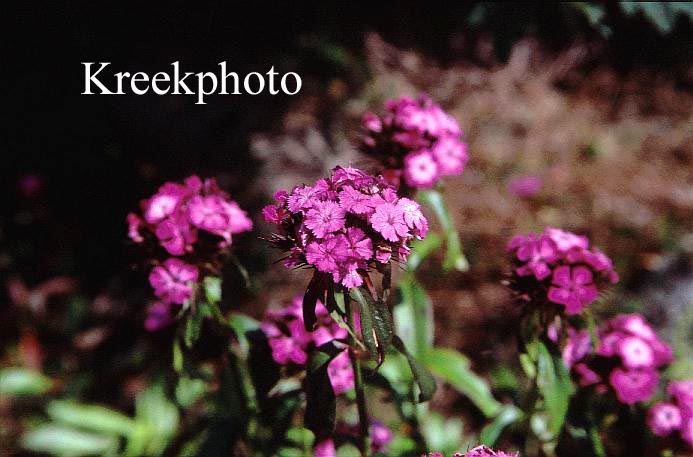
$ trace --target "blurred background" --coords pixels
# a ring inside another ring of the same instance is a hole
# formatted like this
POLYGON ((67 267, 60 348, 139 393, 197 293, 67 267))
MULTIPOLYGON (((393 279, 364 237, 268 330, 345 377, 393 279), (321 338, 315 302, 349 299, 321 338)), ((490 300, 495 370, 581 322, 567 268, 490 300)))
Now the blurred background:
MULTIPOLYGON (((0 441, 0 456, 22 455, 16 440, 42 413, 47 397, 74 398, 131 413, 140 407, 135 398, 168 369, 171 332, 146 333, 142 323, 151 292, 126 237, 125 216, 164 182, 196 174, 215 177, 255 219, 256 231, 235 243, 236 252, 254 280, 248 289, 232 271, 225 284, 224 305, 255 316, 300 292, 307 274, 286 272, 258 236, 269 230, 256 215, 276 190, 316 179, 338 163, 376 169, 356 149, 361 114, 392 97, 427 93, 461 122, 472 158, 460 178, 447 179, 445 190, 471 265, 470 272, 443 275, 432 261, 422 277, 435 302, 437 345, 461 349, 502 395, 504 377, 496 371, 499 360, 512 364, 516 356, 513 301, 501 282, 508 271, 503 247, 512 234, 552 225, 589 235, 615 262, 622 279, 604 316, 627 311, 643 312, 674 346, 678 361, 669 369, 678 376, 693 375, 693 66, 693 39, 690 3, 569 2, 565 3, 404 2, 400 5, 317 2, 194 8, 175 0, 163 8, 148 4, 108 11, 96 2, 14 10, 3 74, 6 98, 0 188, 0 369, 0 441), (236 72, 294 71, 302 76, 303 88, 297 96, 209 96, 207 105, 196 105, 194 96, 82 96, 82 61, 110 61, 118 71, 166 71, 176 59, 191 71, 213 71, 223 59, 236 72), (33 395, 18 395, 10 367, 25 367, 43 374, 19 383, 33 395)), ((431 407, 451 417, 461 416, 472 430, 477 424, 462 396, 442 388, 431 407)))

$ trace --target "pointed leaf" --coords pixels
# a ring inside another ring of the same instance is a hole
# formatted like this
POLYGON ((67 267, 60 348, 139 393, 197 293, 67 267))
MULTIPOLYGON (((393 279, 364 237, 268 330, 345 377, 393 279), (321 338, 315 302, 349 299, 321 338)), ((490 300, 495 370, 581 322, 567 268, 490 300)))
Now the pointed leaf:
POLYGON ((317 319, 315 309, 317 302, 320 298, 324 298, 326 285, 324 274, 316 271, 310 281, 303 298, 303 316, 306 330, 312 331, 317 323, 317 319))
POLYGON ((105 434, 127 436, 131 434, 134 426, 134 421, 130 418, 117 411, 102 406, 83 404, 68 400, 54 400, 49 403, 47 407, 47 413, 54 421, 84 429, 105 434))
POLYGON ((427 190, 418 192, 417 197, 433 210, 446 238, 446 250, 443 267, 447 271, 453 269, 464 272, 470 268, 468 262, 462 251, 462 245, 453 221, 445 204, 442 194, 435 190, 427 190))
POLYGON ((471 369, 469 360, 462 354, 452 349, 444 348, 433 348, 424 359, 428 368, 434 373, 470 399, 482 412, 487 417, 493 417, 500 411, 501 405, 492 395, 488 384, 485 379, 474 373, 471 369))
POLYGON ((505 428, 522 418, 523 412, 513 405, 507 405, 502 408, 493 421, 484 427, 481 431, 479 438, 480 443, 490 447, 493 447, 505 428))
POLYGON ((364 341, 371 355, 381 365, 385 352, 392 343, 392 338, 394 333, 393 328, 392 316, 386 304, 380 300, 375 300, 367 289, 363 286, 360 288, 355 288, 351 289, 353 297, 360 305, 360 310, 361 330, 364 341))
POLYGON ((335 429, 336 415, 336 397, 327 370, 330 361, 342 351, 334 343, 330 342, 319 347, 309 360, 308 369, 304 383, 304 388, 306 395, 306 406, 304 418, 304 425, 316 435, 316 441, 320 441, 332 435, 335 429))
POLYGON ((429 371, 425 368, 408 352, 401 339, 396 335, 393 336, 393 344, 397 350, 405 356, 412 372, 415 381, 418 386, 420 391, 418 401, 422 403, 431 399, 436 390, 436 384, 435 380, 429 371))

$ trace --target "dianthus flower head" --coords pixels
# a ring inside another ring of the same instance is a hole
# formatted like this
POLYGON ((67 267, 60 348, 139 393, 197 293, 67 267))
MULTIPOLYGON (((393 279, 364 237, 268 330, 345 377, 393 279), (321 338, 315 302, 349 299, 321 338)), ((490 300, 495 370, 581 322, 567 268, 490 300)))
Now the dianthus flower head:
POLYGON ((672 361, 671 350, 668 344, 659 338, 643 317, 637 314, 623 314, 606 321, 599 330, 599 346, 593 350, 588 332, 584 330, 576 331, 568 328, 568 341, 563 352, 563 359, 576 376, 580 387, 596 386, 598 392, 611 389, 622 403, 631 404, 648 400, 654 395, 659 377, 659 371, 672 361))
POLYGON ((217 270, 221 266, 218 253, 225 250, 231 245, 232 235, 251 230, 252 222, 245 212, 220 189, 214 179, 202 180, 194 175, 185 179, 183 183, 167 182, 150 198, 141 202, 141 215, 133 213, 127 214, 128 236, 135 244, 147 246, 147 253, 158 251, 156 258, 173 256, 152 269, 149 278, 155 294, 161 300, 150 307, 145 323, 148 330, 157 330, 172 321, 170 304, 183 304, 192 298, 195 284, 200 281, 210 268, 202 269, 197 267, 205 265, 217 270))
POLYGON ((424 95, 416 99, 404 97, 386 102, 381 116, 368 112, 362 118, 363 135, 362 146, 364 152, 379 159, 388 171, 386 175, 397 182, 402 175, 407 187, 412 189, 432 187, 442 176, 460 175, 468 159, 466 145, 461 140, 462 132, 457 121, 429 98, 424 95))
POLYGON ((548 226, 541 235, 533 233, 513 237, 508 244, 507 249, 512 256, 513 276, 512 286, 518 294, 526 300, 559 305, 569 315, 578 314, 597 299, 600 290, 610 283, 616 282, 618 278, 609 259, 600 251, 589 247, 589 240, 585 237, 548 226))
POLYGON ((334 283, 347 287, 359 287, 363 282, 363 276, 371 269, 387 264, 392 257, 401 261, 408 252, 408 245, 411 240, 425 236, 428 224, 417 204, 411 200, 399 198, 394 188, 385 182, 382 177, 371 176, 356 168, 336 167, 328 178, 321 179, 312 186, 299 186, 263 210, 264 220, 276 226, 276 233, 269 237, 269 241, 288 254, 285 263, 288 267, 309 266, 330 277, 334 283))
POLYGON ((252 222, 245 212, 220 189, 213 178, 203 181, 194 175, 184 180, 183 184, 168 182, 161 186, 155 195, 142 202, 142 217, 130 212, 127 217, 129 238, 136 243, 145 243, 148 234, 153 234, 159 245, 171 255, 180 256, 194 253, 196 243, 200 241, 199 232, 205 232, 218 237, 218 247, 228 247, 231 243, 231 235, 252 230, 252 222))

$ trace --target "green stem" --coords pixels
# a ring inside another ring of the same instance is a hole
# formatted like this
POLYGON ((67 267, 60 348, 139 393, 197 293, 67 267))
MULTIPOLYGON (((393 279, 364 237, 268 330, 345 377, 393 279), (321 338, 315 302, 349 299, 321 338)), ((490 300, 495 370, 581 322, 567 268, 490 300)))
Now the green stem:
POLYGON ((355 350, 356 342, 354 336, 355 323, 354 316, 348 291, 345 291, 344 295, 345 301, 345 307, 347 318, 347 323, 352 332, 350 332, 350 343, 349 354, 352 367, 354 374, 354 380, 359 421, 359 445, 362 455, 365 457, 371 456, 371 450, 369 432, 369 420, 367 410, 362 371, 361 364, 355 350))

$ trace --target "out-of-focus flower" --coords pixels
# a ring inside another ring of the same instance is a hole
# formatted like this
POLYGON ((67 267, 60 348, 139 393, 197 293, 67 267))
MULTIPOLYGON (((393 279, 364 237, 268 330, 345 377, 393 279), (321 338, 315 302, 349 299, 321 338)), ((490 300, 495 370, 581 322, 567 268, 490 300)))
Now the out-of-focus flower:
POLYGON ((149 280, 155 295, 161 299, 164 303, 171 304, 182 304, 193 297, 194 289, 194 284, 198 281, 199 272, 197 268, 193 265, 188 264, 177 258, 169 258, 160 265, 153 268, 149 276, 149 280))
POLYGON ((313 449, 314 455, 316 457, 336 457, 337 454, 334 442, 330 437, 316 444, 313 449))
POLYGON ((159 330, 171 324, 174 320, 171 314, 171 304, 164 302, 156 302, 148 307, 144 324, 145 330, 152 332, 159 330))
POLYGON ((474 448, 468 451, 463 457, 517 457, 517 454, 511 454, 501 451, 495 451, 487 447, 482 445, 474 448))
POLYGON ((432 186, 443 176, 459 175, 463 170, 468 160, 466 144, 460 140, 462 132, 457 121, 444 111, 428 97, 422 96, 416 99, 404 97, 386 102, 382 116, 368 112, 362 118, 363 135, 362 148, 365 153, 379 159, 385 168, 384 176, 394 185, 399 186, 400 177, 404 176, 404 183, 410 188, 427 188, 432 186))
POLYGON ((693 449, 693 379, 671 381, 667 389, 667 393, 672 397, 670 402, 661 402, 651 407, 648 413, 648 425, 654 434, 660 436, 666 436, 678 430, 681 438, 693 449))
POLYGON ((671 433, 672 431, 680 429, 682 422, 681 410, 675 405, 671 403, 666 403, 660 402, 653 406, 648 413, 648 425, 654 434, 660 436, 665 436, 671 433))
POLYGON ((360 286, 368 270, 389 262, 393 255, 399 260, 404 261, 409 251, 408 243, 414 238, 419 239, 424 237, 428 228, 428 224, 418 205, 411 200, 397 197, 395 190, 380 177, 370 176, 358 169, 337 167, 327 179, 320 179, 312 186, 297 186, 290 193, 282 192, 275 205, 270 205, 263 210, 265 220, 277 226, 277 232, 268 239, 275 245, 289 254, 284 263, 288 267, 311 266, 320 272, 331 275, 333 282, 350 288, 360 286))
POLYGON ((522 198, 529 198, 533 197, 539 193, 543 186, 543 181, 541 177, 529 175, 530 176, 520 176, 510 179, 507 186, 509 191, 516 196, 522 198))
POLYGON ((611 373, 609 377, 609 381, 615 392, 618 399, 623 403, 628 404, 632 404, 650 399, 655 393, 659 379, 658 373, 652 369, 632 370, 627 370, 620 368, 615 368, 611 373))
POLYGON ((343 351, 329 362, 327 370, 329 378, 333 388, 335 395, 340 395, 354 388, 354 374, 351 365, 348 352, 349 348, 343 351))
POLYGON ((374 452, 387 452, 387 445, 393 440, 393 434, 391 430, 381 422, 371 418, 371 422, 369 428, 369 435, 370 433, 372 447, 374 452))
POLYGON ((578 314, 597 299, 599 290, 607 284, 616 282, 618 278, 609 258, 595 248, 589 249, 589 240, 585 237, 548 226, 541 235, 533 233, 513 237, 508 244, 508 251, 512 254, 513 268, 513 281, 511 285, 521 296, 530 301, 549 302, 562 305, 566 313, 570 315, 578 314))
MULTIPOLYGON (((302 296, 297 296, 283 308, 278 310, 271 309, 266 312, 260 327, 267 337, 274 361, 280 365, 292 365, 296 367, 304 367, 307 363, 310 351, 317 347, 334 340, 345 340, 349 334, 331 317, 323 304, 318 300, 316 307, 317 327, 311 332, 306 330, 303 318, 302 307, 302 296)), ((335 394, 340 395, 354 387, 354 377, 347 348, 330 361, 328 367, 328 375, 331 381, 335 394)))
POLYGON ((127 215, 128 235, 135 243, 143 243, 147 232, 155 235, 160 245, 171 255, 180 256, 192 253, 200 230, 220 237, 219 247, 226 247, 230 245, 232 235, 252 229, 252 222, 247 215, 228 195, 218 187, 214 179, 203 180, 193 175, 185 180, 183 184, 167 182, 150 198, 142 202, 142 218, 133 212, 127 215))
POLYGON ((621 402, 629 404, 648 400, 654 395, 659 377, 658 371, 672 361, 671 350, 668 344, 660 339, 642 316, 635 314, 624 314, 615 317, 606 322, 599 330, 599 346, 594 351, 588 331, 568 329, 568 340, 563 351, 563 359, 577 377, 579 386, 596 386, 596 391, 605 391, 607 386, 603 384, 608 378, 608 384, 621 402))

